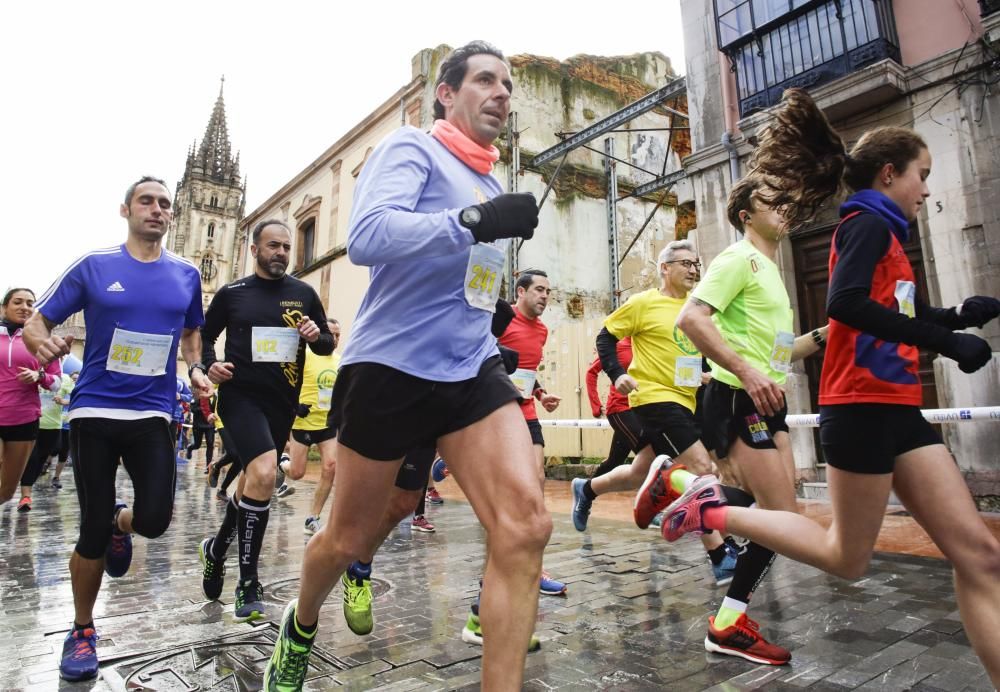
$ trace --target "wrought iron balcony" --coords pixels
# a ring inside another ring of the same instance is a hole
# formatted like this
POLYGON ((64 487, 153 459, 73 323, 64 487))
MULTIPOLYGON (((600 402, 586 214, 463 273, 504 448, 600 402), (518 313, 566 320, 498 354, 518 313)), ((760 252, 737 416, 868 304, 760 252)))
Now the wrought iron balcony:
MULTIPOLYGON (((793 87, 814 88, 886 58, 900 62, 898 38, 890 0, 716 0, 720 47, 726 53, 737 76, 740 114, 744 117, 777 103, 785 89, 793 87)), ((980 0, 998 5, 1000 0, 980 0)))

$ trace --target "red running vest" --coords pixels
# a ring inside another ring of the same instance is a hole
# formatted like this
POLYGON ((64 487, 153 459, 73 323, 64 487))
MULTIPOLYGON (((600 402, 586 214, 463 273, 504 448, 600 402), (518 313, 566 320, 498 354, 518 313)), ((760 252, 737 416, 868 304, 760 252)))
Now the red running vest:
MULTIPOLYGON (((886 342, 831 318, 820 383, 819 405, 863 403, 880 403, 921 406, 922 393, 918 369, 919 350, 915 346, 886 342)), ((903 310, 913 317, 915 278, 909 261, 896 236, 890 231, 890 244, 888 250, 875 266, 869 298, 892 310, 901 311, 898 296, 904 299, 903 310)), ((843 218, 834 233, 830 250, 829 271, 831 278, 838 261, 836 238, 840 228, 860 212, 855 212, 843 218)))

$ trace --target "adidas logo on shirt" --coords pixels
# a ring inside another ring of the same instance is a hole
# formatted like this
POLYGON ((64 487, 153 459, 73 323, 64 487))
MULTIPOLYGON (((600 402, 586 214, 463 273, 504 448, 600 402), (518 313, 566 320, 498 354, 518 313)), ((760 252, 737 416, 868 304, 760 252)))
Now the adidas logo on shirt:
POLYGON ((117 280, 115 282, 108 286, 106 290, 108 292, 124 292, 125 290, 123 286, 117 280))

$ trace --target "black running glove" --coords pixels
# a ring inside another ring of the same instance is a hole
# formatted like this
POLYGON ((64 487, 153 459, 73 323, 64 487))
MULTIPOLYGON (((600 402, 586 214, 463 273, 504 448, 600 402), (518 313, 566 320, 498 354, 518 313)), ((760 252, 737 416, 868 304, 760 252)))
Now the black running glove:
POLYGON ((508 374, 512 374, 517 370, 519 362, 519 352, 498 344, 500 354, 505 370, 508 374))
POLYGON ((538 223, 538 205, 532 193, 506 193, 498 196, 484 203, 465 208, 460 213, 460 222, 471 231, 477 242, 486 243, 502 238, 520 237, 526 239, 532 238, 538 223))
POLYGON ((311 410, 311 405, 299 403, 297 407, 296 416, 300 418, 306 418, 309 414, 311 410))
POLYGON ((498 338, 502 336, 511 322, 514 318, 514 311, 513 306, 502 298, 499 298, 496 304, 495 311, 492 318, 491 331, 492 335, 498 338))
POLYGON ((965 327, 974 327, 981 328, 986 324, 1000 315, 1000 301, 995 298, 986 296, 973 296, 964 301, 959 312, 959 316, 965 327))
POLYGON ((942 348, 937 352, 956 361, 963 372, 968 373, 974 373, 992 360, 992 351, 990 345, 983 339, 975 335, 958 332, 949 334, 942 348))

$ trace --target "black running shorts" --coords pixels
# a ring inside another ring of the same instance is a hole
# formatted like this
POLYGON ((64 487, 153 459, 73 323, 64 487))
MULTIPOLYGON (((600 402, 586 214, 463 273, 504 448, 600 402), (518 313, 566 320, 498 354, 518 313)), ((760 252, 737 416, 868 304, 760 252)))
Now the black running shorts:
POLYGON ((335 439, 337 436, 337 429, 328 427, 318 430, 310 430, 292 429, 291 433, 292 439, 299 443, 308 447, 315 444, 316 445, 326 441, 335 439))
POLYGON ((7 426, 0 426, 0 441, 7 442, 24 442, 37 440, 39 428, 39 419, 27 423, 7 426))
POLYGON ((938 433, 923 417, 918 407, 892 404, 867 403, 820 406, 820 443, 826 462, 835 468, 856 473, 875 474, 887 474, 893 471, 896 457, 917 448, 943 443, 938 433))
POLYGON ((545 446, 545 442, 541 425, 538 419, 526 419, 526 423, 531 437, 532 444, 543 447, 545 446))
POLYGON ((291 406, 269 401, 266 397, 249 395, 242 390, 224 385, 219 389, 218 410, 235 448, 235 452, 244 470, 257 457, 269 451, 274 451, 280 455, 288 439, 295 415, 295 411, 291 406))
POLYGON ((607 419, 611 427, 622 439, 626 440, 632 452, 637 453, 650 444, 644 433, 643 424, 633 409, 628 409, 615 413, 607 414, 607 419))
POLYGON ((733 443, 738 437, 751 449, 777 449, 773 437, 780 432, 789 432, 786 421, 787 403, 773 416, 764 416, 757 411, 752 399, 746 391, 713 379, 705 387, 703 419, 706 423, 705 445, 720 459, 726 458, 733 443))
POLYGON ((328 420, 339 421, 339 442, 361 455, 374 460, 391 461, 400 459, 413 449, 435 447, 439 437, 462 429, 480 420, 509 402, 517 401, 518 393, 504 369, 499 355, 485 360, 475 378, 456 382, 435 382, 417 377, 381 364, 371 363, 355 363, 344 366, 340 369, 334 388, 331 414, 328 420))
POLYGON ((395 481, 395 486, 405 491, 417 491, 423 489, 428 481, 431 466, 436 456, 436 449, 432 447, 424 447, 411 450, 406 454, 395 481))
POLYGON ((658 402, 636 406, 631 409, 639 419, 648 443, 651 444, 656 455, 665 454, 675 459, 700 440, 700 432, 691 409, 674 402, 658 402))

